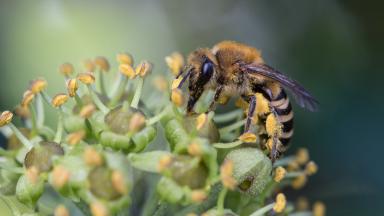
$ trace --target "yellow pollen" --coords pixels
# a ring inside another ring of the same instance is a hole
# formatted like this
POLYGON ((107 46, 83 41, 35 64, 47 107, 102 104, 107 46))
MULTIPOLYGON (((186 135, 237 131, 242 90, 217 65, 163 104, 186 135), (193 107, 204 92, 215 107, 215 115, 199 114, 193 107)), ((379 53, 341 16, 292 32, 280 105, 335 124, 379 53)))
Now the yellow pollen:
POLYGON ((166 79, 162 76, 158 76, 154 78, 153 83, 156 88, 161 91, 166 91, 168 88, 168 83, 166 79))
POLYGON ((311 175, 315 174, 318 170, 318 167, 316 163, 312 161, 311 161, 309 162, 308 162, 305 168, 305 171, 307 175, 311 175))
POLYGON ((56 207, 54 212, 54 216, 70 216, 68 209, 63 205, 61 204, 56 207))
POLYGON ((96 110, 96 108, 94 104, 92 103, 90 104, 88 104, 81 108, 80 113, 79 112, 80 117, 85 118, 90 118, 92 115, 96 110))
POLYGON ((29 182, 33 183, 31 184, 36 184, 38 182, 39 178, 39 171, 36 166, 33 166, 29 167, 26 171, 26 177, 28 178, 29 182))
POLYGON ((296 161, 292 161, 288 164, 287 169, 289 171, 297 171, 300 167, 300 166, 296 161))
POLYGON ((60 73, 64 74, 63 75, 68 77, 69 76, 72 74, 73 74, 74 70, 74 68, 72 64, 68 63, 66 63, 62 64, 59 68, 60 73))
POLYGON ((62 106, 65 102, 66 103, 69 97, 65 94, 61 93, 56 95, 52 98, 52 103, 51 101, 52 106, 57 108, 58 107, 62 106))
POLYGON ((241 98, 240 98, 236 100, 235 105, 235 106, 240 108, 244 110, 248 109, 249 104, 244 100, 241 98))
POLYGON ((253 133, 249 132, 245 132, 247 133, 242 134, 238 139, 246 143, 252 143, 256 142, 257 138, 257 136, 253 133))
POLYGON ((195 142, 194 142, 189 145, 188 146, 188 153, 193 156, 201 156, 202 154, 202 150, 199 144, 195 142))
POLYGON ((277 213, 282 213, 286 206, 286 198, 284 194, 280 193, 279 193, 276 198, 275 204, 273 208, 273 210, 277 213))
POLYGON ((314 203, 313 208, 313 216, 324 216, 326 213, 326 205, 325 207, 324 203, 318 201, 314 203))
POLYGON ((282 167, 280 166, 276 168, 275 171, 274 181, 276 182, 280 182, 283 178, 284 180, 284 178, 286 174, 286 170, 282 167))
POLYGON ((64 167, 60 165, 59 165, 55 167, 54 168, 52 172, 52 183, 54 187, 59 189, 63 187, 69 180, 70 176, 70 172, 64 167))
POLYGON ((151 64, 147 61, 143 61, 136 67, 135 72, 135 74, 140 76, 142 77, 146 76, 150 72, 152 68, 152 64, 151 64))
POLYGON ((92 166, 97 166, 102 165, 104 161, 102 156, 95 148, 91 147, 87 147, 84 152, 83 155, 84 160, 87 165, 92 166))
POLYGON ((68 135, 66 140, 69 145, 75 145, 79 143, 85 136, 85 132, 83 131, 77 131, 79 132, 75 132, 68 135))
POLYGON ((1 127, 8 124, 12 121, 13 117, 13 113, 9 111, 5 111, 1 113, 0 118, 0 127, 1 127))
POLYGON ((179 78, 173 80, 171 86, 172 91, 173 89, 177 89, 179 85, 183 78, 181 75, 179 78))
POLYGON ((162 156, 159 161, 158 167, 158 171, 161 172, 165 170, 171 163, 172 161, 172 157, 169 155, 164 155, 166 156, 162 156))
POLYGON ((306 182, 307 182, 307 178, 306 175, 302 174, 303 175, 300 175, 293 180, 291 184, 294 189, 300 189, 305 186, 306 182))
POLYGON ((196 129, 199 130, 204 126, 207 120, 207 114, 203 113, 199 115, 196 119, 196 129))
POLYGON ((112 185, 116 191, 117 191, 121 194, 127 194, 127 188, 125 183, 123 174, 119 171, 115 170, 112 173, 111 179, 112 181, 112 185))
POLYGON ((182 91, 179 89, 173 89, 171 93, 171 100, 175 105, 179 107, 183 105, 184 101, 183 94, 182 96, 182 91))
POLYGON ((78 74, 77 79, 84 84, 89 85, 95 82, 95 78, 93 74, 90 72, 84 72, 86 73, 82 73, 78 74))
POLYGON ((255 113, 261 114, 265 114, 270 112, 270 109, 269 102, 261 93, 257 93, 255 94, 257 103, 256 104, 255 113))
POLYGON ((91 203, 90 207, 91 209, 92 216, 107 216, 109 215, 108 210, 105 205, 100 202, 96 201, 96 202, 91 203))
POLYGON ((270 114, 267 116, 266 123, 266 130, 268 134, 268 135, 272 136, 277 135, 277 136, 281 135, 282 131, 282 126, 274 115, 275 114, 270 114))
POLYGON ((165 60, 167 64, 167 65, 172 73, 172 74, 176 76, 181 71, 183 66, 184 66, 184 60, 183 56, 179 53, 178 52, 174 52, 169 56, 166 57, 165 60))
POLYGON ((129 131, 134 132, 140 131, 145 125, 146 121, 144 115, 139 112, 137 112, 133 114, 131 119, 130 120, 128 128, 129 128, 129 131))
POLYGON ((94 63, 102 72, 108 72, 110 69, 110 65, 108 61, 105 57, 100 56, 95 58, 94 63))
POLYGON ((21 104, 21 106, 25 107, 29 106, 29 105, 32 101, 34 99, 34 95, 32 91, 28 90, 24 92, 23 97, 21 104))
POLYGON ((45 89, 47 85, 47 83, 44 79, 38 78, 40 79, 33 80, 30 85, 30 90, 35 94, 39 93, 45 89))
POLYGON ((231 160, 225 160, 221 167, 220 168, 220 175, 223 186, 227 188, 232 190, 235 189, 236 185, 236 182, 232 175, 233 175, 234 164, 233 163, 231 160))
POLYGON ((78 84, 76 79, 69 79, 67 82, 67 90, 70 97, 74 97, 76 94, 77 89, 78 91, 78 84))
POLYGON ((193 202, 198 202, 198 203, 202 202, 207 199, 207 193, 203 190, 193 190, 191 193, 191 198, 193 202))
POLYGON ((95 68, 95 66, 92 60, 88 59, 85 59, 83 63, 85 68, 87 72, 94 72, 95 68))
POLYGON ((117 60, 119 63, 120 64, 126 64, 132 66, 133 63, 133 59, 131 55, 127 53, 121 53, 117 55, 117 60))
POLYGON ((119 70, 122 74, 126 76, 130 79, 131 79, 135 78, 136 74, 135 75, 135 70, 133 69, 131 65, 127 64, 120 64, 119 69, 119 70))
POLYGON ((299 165, 303 165, 308 162, 309 158, 309 154, 307 149, 305 148, 302 148, 298 149, 298 150, 296 154, 296 160, 299 165))

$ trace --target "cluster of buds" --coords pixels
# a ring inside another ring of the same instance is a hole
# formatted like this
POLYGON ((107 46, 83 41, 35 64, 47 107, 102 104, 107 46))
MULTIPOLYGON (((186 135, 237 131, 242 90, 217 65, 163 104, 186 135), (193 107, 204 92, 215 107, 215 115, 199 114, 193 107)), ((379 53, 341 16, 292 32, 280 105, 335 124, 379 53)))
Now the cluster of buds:
MULTIPOLYGON (((236 104, 243 108, 220 114, 207 112, 212 96, 210 92, 204 94, 196 105, 197 114, 185 115, 185 95, 180 87, 181 77, 172 80, 165 76, 157 75, 153 84, 158 91, 150 91, 150 96, 142 96, 145 81, 152 70, 152 64, 145 60, 135 65, 132 56, 127 53, 119 53, 116 68, 105 57, 84 60, 82 68, 78 69, 69 63, 62 64, 58 69, 65 79, 66 93, 58 93, 51 97, 47 92, 48 82, 42 78, 32 81, 14 112, 5 111, 0 114, 0 127, 8 132, 7 149, 0 152, 0 193, 9 197, 2 200, 9 206, 18 206, 18 210, 10 209, 14 214, 28 214, 39 213, 59 216, 78 215, 109 216, 123 214, 128 212, 132 215, 240 215, 289 214, 293 212, 312 214, 302 198, 296 205, 289 202, 283 193, 286 185, 298 189, 304 186, 308 177, 317 172, 317 165, 309 159, 309 153, 304 149, 300 149, 295 156, 284 157, 273 163, 268 156, 268 147, 254 130, 241 135, 241 128, 244 124, 244 100, 236 104), (45 110, 48 105, 57 115, 57 125, 53 128, 46 124, 45 110), (21 117, 23 125, 18 127, 11 122, 15 116, 21 117), (114 84, 106 82, 114 69, 117 71, 114 84)), ((179 53, 173 53, 164 59, 172 75, 177 77, 185 67, 184 57, 179 53)), ((276 119, 269 117, 266 122, 266 133, 275 133, 281 129, 276 119)), ((256 113, 260 114, 269 112, 268 103, 259 95, 256 113)), ((316 201, 313 210, 314 215, 325 215, 325 205, 316 201)), ((253 119, 254 127, 258 124, 257 114, 253 119)), ((228 98, 220 98, 219 103, 225 103, 228 98)))

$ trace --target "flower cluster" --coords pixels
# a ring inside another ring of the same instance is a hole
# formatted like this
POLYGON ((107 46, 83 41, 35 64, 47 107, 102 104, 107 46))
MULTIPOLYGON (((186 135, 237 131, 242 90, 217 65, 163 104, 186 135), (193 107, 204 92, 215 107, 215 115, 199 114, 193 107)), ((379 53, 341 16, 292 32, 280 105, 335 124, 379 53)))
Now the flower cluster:
MULTIPOLYGON (((0 128, 8 137, 7 149, 0 149, 0 195, 7 206, 15 206, 9 210, 21 214, 53 214, 57 216, 78 215, 76 214, 101 216, 126 214, 137 215, 262 215, 270 213, 286 215, 297 211, 301 215, 325 215, 325 206, 320 202, 315 202, 312 212, 305 197, 298 199, 297 204, 289 202, 283 192, 286 187, 301 189, 309 176, 317 172, 317 165, 309 159, 307 149, 300 149, 296 155, 284 157, 272 163, 268 156, 268 149, 255 144, 261 140, 257 133, 252 132, 241 134, 241 128, 244 123, 244 111, 238 108, 226 113, 205 112, 208 108, 212 93, 205 93, 196 106, 198 114, 186 116, 184 111, 185 95, 178 87, 181 80, 172 78, 184 68, 184 57, 176 52, 165 58, 171 74, 151 78, 152 64, 144 60, 135 65, 132 55, 120 52, 117 56, 117 68, 112 67, 106 58, 98 57, 84 61, 84 66, 76 74, 73 64, 65 63, 59 67, 59 72, 64 76, 66 91, 52 96, 47 93, 48 82, 42 78, 32 80, 20 103, 13 112, 5 111, 0 114, 0 128), (46 124, 45 112, 48 106, 57 113, 57 125, 54 129, 46 124), (158 89, 143 97, 144 83, 149 88, 158 89), (114 83, 107 84, 114 68, 117 72, 114 83), (22 124, 17 126, 11 121, 18 116, 22 124)), ((268 122, 267 129, 273 127, 273 119, 268 122)), ((257 107, 257 112, 263 112, 262 104, 257 107)))

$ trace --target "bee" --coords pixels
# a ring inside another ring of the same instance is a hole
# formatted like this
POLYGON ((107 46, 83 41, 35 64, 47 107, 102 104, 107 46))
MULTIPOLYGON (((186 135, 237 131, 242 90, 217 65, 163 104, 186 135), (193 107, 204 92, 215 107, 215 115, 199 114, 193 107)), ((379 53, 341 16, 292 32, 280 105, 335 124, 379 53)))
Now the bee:
POLYGON ((185 81, 189 79, 189 98, 187 104, 187 114, 193 113, 194 106, 204 91, 210 89, 215 92, 213 100, 209 107, 209 111, 214 110, 216 105, 220 98, 228 98, 234 96, 239 96, 247 103, 248 109, 243 133, 250 132, 250 127, 256 111, 256 116, 263 124, 265 129, 261 137, 265 137, 265 145, 270 147, 270 157, 274 162, 287 148, 290 140, 293 134, 293 113, 291 104, 286 92, 287 89, 294 97, 299 105, 311 111, 316 111, 318 104, 317 100, 297 82, 270 66, 264 63, 260 53, 257 49, 238 42, 230 41, 222 41, 214 46, 212 49, 206 48, 198 48, 189 55, 187 66, 175 77, 181 79, 178 88, 181 88, 185 81), (272 127, 273 123, 277 123, 277 127, 272 127))

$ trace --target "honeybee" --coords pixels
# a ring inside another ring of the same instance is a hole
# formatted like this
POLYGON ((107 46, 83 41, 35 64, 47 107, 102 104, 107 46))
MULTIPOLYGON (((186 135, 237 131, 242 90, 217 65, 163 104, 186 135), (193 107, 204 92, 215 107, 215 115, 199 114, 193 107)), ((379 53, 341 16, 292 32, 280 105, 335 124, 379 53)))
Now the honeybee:
POLYGON ((214 98, 208 110, 214 110, 217 102, 220 98, 236 96, 240 96, 243 100, 247 102, 248 108, 244 129, 244 133, 249 132, 252 121, 254 119, 255 110, 258 121, 263 123, 265 129, 261 137, 265 137, 265 145, 270 147, 270 158, 274 161, 285 151, 293 134, 293 111, 285 90, 290 91, 300 106, 311 111, 316 111, 318 104, 317 100, 297 82, 270 66, 264 63, 260 53, 257 49, 237 42, 229 41, 222 41, 214 46, 212 49, 206 48, 200 48, 194 51, 189 55, 186 67, 176 77, 182 79, 177 88, 181 88, 185 80, 189 80, 189 97, 187 105, 187 114, 193 113, 193 109, 195 104, 205 90, 210 89, 215 91, 214 98), (276 128, 272 125, 277 122, 276 128))

